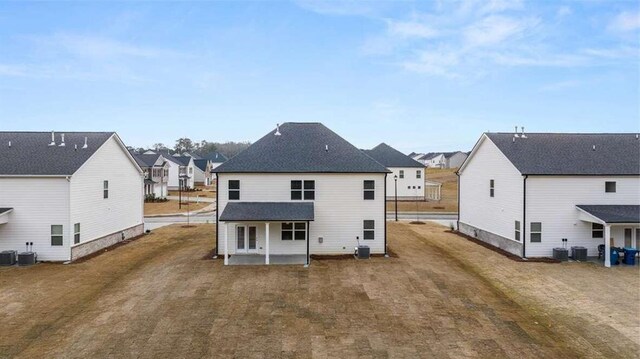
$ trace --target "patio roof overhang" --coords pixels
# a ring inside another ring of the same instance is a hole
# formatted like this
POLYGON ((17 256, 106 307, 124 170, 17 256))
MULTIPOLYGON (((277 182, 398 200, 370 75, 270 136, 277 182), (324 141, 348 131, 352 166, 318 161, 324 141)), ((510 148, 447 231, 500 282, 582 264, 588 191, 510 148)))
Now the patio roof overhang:
POLYGON ((156 184, 157 182, 150 179, 145 179, 144 182, 144 184, 149 185, 156 184))
POLYGON ((313 202, 229 202, 220 215, 219 220, 223 222, 232 222, 263 221, 267 222, 296 221, 314 221, 314 206, 313 202))
POLYGON ((599 223, 605 225, 640 224, 640 205, 576 205, 576 207, 579 211, 579 219, 586 222, 599 223))
POLYGON ((0 224, 8 223, 9 219, 9 215, 13 210, 13 208, 0 208, 0 224))

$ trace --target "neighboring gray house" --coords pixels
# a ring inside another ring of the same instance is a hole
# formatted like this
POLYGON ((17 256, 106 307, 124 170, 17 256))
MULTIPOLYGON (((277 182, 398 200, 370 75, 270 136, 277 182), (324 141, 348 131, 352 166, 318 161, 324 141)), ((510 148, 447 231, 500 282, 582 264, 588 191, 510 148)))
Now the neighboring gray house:
POLYGON ((382 143, 370 150, 362 150, 368 155, 391 171, 386 180, 386 187, 387 199, 391 199, 395 198, 396 185, 397 183, 397 195, 400 200, 425 200, 425 166, 408 156, 388 145, 384 143, 382 143))
POLYGON ((579 246, 586 247, 590 256, 598 256, 598 245, 604 245, 607 254, 611 245, 619 247, 640 247, 640 140, 637 134, 579 134, 531 133, 526 135, 510 133, 485 133, 481 137, 468 158, 459 169, 459 230, 467 234, 517 255, 525 257, 552 257, 553 248, 579 246))
POLYGON ((240 153, 216 168, 218 209, 216 213, 217 231, 216 254, 225 256, 225 264, 242 262, 250 254, 269 265, 271 254, 301 259, 301 263, 309 263, 310 254, 336 255, 351 254, 359 243, 368 245, 374 254, 386 254, 386 236, 385 179, 389 170, 320 123, 286 123, 269 133, 240 153))
POLYGON ((165 198, 168 194, 169 168, 169 163, 163 156, 157 153, 153 154, 138 154, 132 153, 132 155, 144 172, 144 192, 145 196, 149 196, 153 195, 157 198, 165 198))

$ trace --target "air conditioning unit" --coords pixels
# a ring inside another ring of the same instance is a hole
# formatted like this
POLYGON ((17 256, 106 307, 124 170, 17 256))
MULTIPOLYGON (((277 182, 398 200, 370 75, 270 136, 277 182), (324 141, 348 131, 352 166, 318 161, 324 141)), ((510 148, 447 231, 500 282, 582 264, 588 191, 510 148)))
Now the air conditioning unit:
POLYGON ((553 248, 553 258, 559 260, 563 261, 567 261, 568 259, 568 250, 565 248, 557 247, 559 248, 553 248))
POLYGON ((27 266, 35 264, 37 255, 33 252, 22 252, 18 254, 18 265, 21 266, 27 266))
POLYGON ((0 252, 0 266, 11 266, 16 264, 16 260, 17 252, 14 250, 8 250, 0 252))
POLYGON ((358 245, 357 250, 357 258, 360 259, 369 259, 370 255, 370 250, 369 246, 365 245, 358 245))
POLYGON ((571 249, 572 254, 571 256, 573 260, 580 261, 586 261, 587 259, 587 248, 579 246, 572 246, 571 249))

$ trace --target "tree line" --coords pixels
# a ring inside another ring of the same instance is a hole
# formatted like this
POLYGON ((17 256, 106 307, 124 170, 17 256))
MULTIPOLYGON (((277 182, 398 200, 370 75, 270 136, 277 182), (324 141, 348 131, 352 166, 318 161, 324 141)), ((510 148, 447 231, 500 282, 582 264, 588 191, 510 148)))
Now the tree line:
MULTIPOLYGON (((174 146, 171 148, 163 143, 155 143, 149 149, 156 150, 168 150, 173 154, 180 154, 185 153, 194 154, 199 156, 203 156, 213 152, 217 152, 220 153, 229 159, 248 147, 251 143, 249 141, 243 142, 236 142, 232 141, 222 142, 211 142, 204 140, 199 141, 194 141, 186 137, 176 139, 174 146)), ((148 149, 140 148, 128 148, 131 150, 138 153, 142 153, 148 149)))

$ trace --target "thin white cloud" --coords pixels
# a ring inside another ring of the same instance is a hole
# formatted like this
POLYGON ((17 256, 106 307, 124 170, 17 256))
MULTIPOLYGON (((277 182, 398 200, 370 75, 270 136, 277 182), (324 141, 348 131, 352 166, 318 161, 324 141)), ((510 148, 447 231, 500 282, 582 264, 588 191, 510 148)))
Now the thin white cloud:
POLYGON ((453 78, 460 76, 451 70, 460 63, 460 53, 455 51, 445 50, 433 50, 431 51, 423 51, 419 52, 417 58, 402 62, 402 67, 408 71, 431 75, 435 75, 453 78))
POLYGON ((407 38, 412 38, 412 37, 428 39, 438 37, 438 31, 431 27, 423 23, 416 21, 388 21, 388 31, 391 35, 396 36, 407 38))
POLYGON ((493 15, 484 18, 478 22, 468 27, 464 31, 464 37, 468 45, 473 47, 493 45, 499 44, 513 37, 521 36, 527 31, 531 29, 537 25, 539 21, 533 18, 520 19, 502 16, 493 15))
POLYGON ((632 31, 640 29, 640 12, 636 11, 633 12, 629 11, 625 11, 618 14, 609 24, 608 29, 619 32, 623 32, 632 31))

